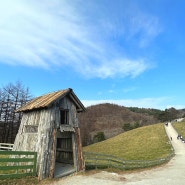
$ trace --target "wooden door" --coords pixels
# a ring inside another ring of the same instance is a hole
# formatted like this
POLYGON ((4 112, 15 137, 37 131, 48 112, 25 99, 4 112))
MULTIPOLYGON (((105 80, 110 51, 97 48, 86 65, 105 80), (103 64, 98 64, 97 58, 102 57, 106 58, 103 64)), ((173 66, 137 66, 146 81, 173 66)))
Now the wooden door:
POLYGON ((72 136, 72 132, 63 132, 60 137, 61 138, 57 138, 57 142, 56 157, 56 161, 59 162, 70 164, 71 164, 75 163, 73 161, 73 151, 72 136))

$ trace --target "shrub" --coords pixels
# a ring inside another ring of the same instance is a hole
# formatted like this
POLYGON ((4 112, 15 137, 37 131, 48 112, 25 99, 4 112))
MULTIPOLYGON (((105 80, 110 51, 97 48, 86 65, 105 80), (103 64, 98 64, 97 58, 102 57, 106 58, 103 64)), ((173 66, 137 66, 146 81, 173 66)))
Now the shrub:
POLYGON ((139 122, 135 122, 134 124, 134 128, 136 128, 140 127, 140 126, 139 122))
POLYGON ((105 140, 105 137, 104 132, 98 132, 95 136, 94 134, 93 141, 95 143, 100 142, 105 140))
POLYGON ((128 131, 133 129, 132 125, 129 123, 125 123, 122 128, 123 128, 124 131, 128 131))

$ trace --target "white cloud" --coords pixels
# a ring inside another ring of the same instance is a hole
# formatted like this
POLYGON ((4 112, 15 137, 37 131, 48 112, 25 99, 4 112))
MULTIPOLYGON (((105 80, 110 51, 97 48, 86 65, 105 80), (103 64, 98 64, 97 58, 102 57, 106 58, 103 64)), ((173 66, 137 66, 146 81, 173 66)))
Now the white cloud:
MULTIPOLYGON (((0 12, 0 62, 15 65, 22 65, 45 68, 58 67, 63 67, 68 66, 77 72, 89 78, 96 77, 103 78, 114 77, 118 75, 122 77, 128 76, 135 77, 139 75, 149 68, 150 68, 150 64, 143 57, 138 56, 133 59, 120 52, 116 45, 111 40, 112 29, 116 23, 111 19, 105 25, 106 20, 106 16, 100 15, 101 21, 91 21, 92 18, 79 10, 79 6, 85 6, 84 1, 81 5, 80 1, 69 2, 66 0, 61 1, 57 0, 52 1, 46 0, 44 3, 36 0, 27 1, 19 0, 7 0, 2 2, 1 1, 0 12), (104 35, 103 28, 107 28, 107 32, 111 34, 104 35)), ((157 20, 144 17, 142 22, 135 21, 136 32, 131 33, 132 28, 129 32, 132 38, 137 32, 142 31, 144 36, 146 32, 147 38, 156 36, 157 32, 154 27, 157 26, 157 20), (142 25, 144 21, 146 25, 142 25)), ((125 31, 119 31, 118 37, 121 36, 125 36, 125 31)), ((124 28, 124 21, 119 24, 124 28)), ((146 42, 145 38, 141 39, 146 42)), ((94 9, 94 17, 96 13, 94 9)))
POLYGON ((133 77, 133 78, 137 76, 146 70, 151 67, 152 66, 150 66, 142 60, 131 60, 124 58, 122 59, 116 59, 104 62, 101 62, 103 63, 97 65, 92 63, 92 64, 87 65, 85 68, 78 69, 82 71, 80 72, 87 76, 94 76, 92 75, 102 78, 113 77, 117 75, 122 77, 129 76, 133 77))
POLYGON ((113 100, 115 99, 109 100, 81 100, 85 107, 92 106, 90 105, 95 105, 103 103, 108 103, 115 104, 127 107, 131 107, 148 108, 154 108, 163 110, 167 108, 173 107, 179 109, 177 108, 181 108, 185 107, 182 105, 178 105, 170 106, 169 103, 170 97, 160 97, 158 98, 150 98, 132 99, 127 99, 113 100))
POLYGON ((143 48, 144 47, 148 46, 150 42, 162 32, 162 26, 160 25, 158 17, 155 16, 141 11, 141 10, 135 7, 134 7, 133 11, 127 11, 129 19, 128 22, 128 32, 127 30, 128 38, 129 40, 134 38, 138 41, 139 47, 143 48))

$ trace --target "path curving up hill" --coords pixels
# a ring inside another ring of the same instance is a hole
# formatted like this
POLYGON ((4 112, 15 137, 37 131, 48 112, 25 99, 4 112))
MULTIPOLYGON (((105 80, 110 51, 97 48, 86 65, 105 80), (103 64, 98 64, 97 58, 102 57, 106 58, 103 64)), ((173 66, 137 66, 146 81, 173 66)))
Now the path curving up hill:
POLYGON ((84 184, 93 185, 185 185, 185 143, 182 143, 180 139, 179 141, 177 138, 177 133, 170 123, 169 123, 167 127, 165 127, 169 138, 173 137, 171 142, 173 146, 175 151, 175 155, 173 159, 172 158, 170 162, 163 166, 149 170, 144 171, 140 172, 120 175, 115 173, 111 173, 103 171, 102 172, 87 176, 80 175, 68 177, 60 180, 57 182, 53 183, 53 185, 61 185, 59 184, 66 185, 72 184, 79 185, 86 185, 84 184))

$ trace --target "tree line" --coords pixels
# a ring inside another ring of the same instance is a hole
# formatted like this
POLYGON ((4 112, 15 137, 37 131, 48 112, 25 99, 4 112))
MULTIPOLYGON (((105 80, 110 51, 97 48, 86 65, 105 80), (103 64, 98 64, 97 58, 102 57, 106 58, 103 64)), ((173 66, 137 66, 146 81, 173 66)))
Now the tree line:
POLYGON ((168 109, 162 110, 157 109, 153 109, 147 108, 149 109, 144 108, 132 107, 126 107, 130 110, 134 112, 139 113, 145 114, 152 115, 158 120, 162 122, 166 122, 171 121, 178 118, 183 117, 184 117, 184 111, 178 110, 172 107, 168 109))
POLYGON ((22 116, 22 113, 18 113, 14 111, 23 105, 30 100, 31 96, 30 93, 29 88, 24 86, 21 82, 17 82, 15 83, 10 83, 0 88, 0 142, 3 143, 14 143, 15 138, 19 128, 22 116))

